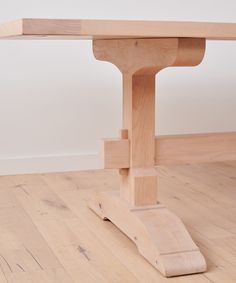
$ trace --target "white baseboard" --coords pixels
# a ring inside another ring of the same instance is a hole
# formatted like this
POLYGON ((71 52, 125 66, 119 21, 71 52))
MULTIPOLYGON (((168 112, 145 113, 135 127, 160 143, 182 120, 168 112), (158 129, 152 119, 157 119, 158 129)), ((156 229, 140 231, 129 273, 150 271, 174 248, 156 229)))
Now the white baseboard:
POLYGON ((7 175, 26 174, 39 173, 56 172, 71 171, 84 170, 101 169, 100 164, 99 155, 96 153, 91 153, 87 154, 67 155, 52 155, 42 156, 28 157, 6 158, 0 159, 0 175, 7 175))

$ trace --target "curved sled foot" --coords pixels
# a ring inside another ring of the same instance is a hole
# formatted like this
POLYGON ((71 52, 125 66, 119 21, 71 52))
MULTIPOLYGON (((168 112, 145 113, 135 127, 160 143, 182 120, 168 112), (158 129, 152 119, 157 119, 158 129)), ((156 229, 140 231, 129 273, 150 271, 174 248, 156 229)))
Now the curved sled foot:
POLYGON ((118 193, 110 192, 101 192, 96 194, 89 204, 91 209, 104 219, 108 219, 112 222, 130 238, 136 245, 140 253, 157 269, 166 277, 167 277, 204 272, 206 269, 206 262, 199 249, 193 241, 181 220, 174 214, 162 205, 158 204, 159 205, 140 207, 131 207, 121 199, 118 193))

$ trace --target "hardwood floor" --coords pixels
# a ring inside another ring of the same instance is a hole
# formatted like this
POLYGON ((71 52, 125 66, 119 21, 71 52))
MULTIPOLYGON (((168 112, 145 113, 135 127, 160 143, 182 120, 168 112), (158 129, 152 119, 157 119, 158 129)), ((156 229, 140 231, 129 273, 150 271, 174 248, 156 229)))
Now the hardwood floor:
POLYGON ((112 282, 116 283, 142 282, 146 283, 159 282, 193 283, 210 282, 228 283, 236 281, 236 162, 228 162, 199 165, 163 167, 158 168, 159 176, 159 199, 170 209, 182 218, 193 238, 199 246, 207 260, 208 270, 205 274, 193 275, 166 279, 139 255, 134 244, 110 222, 104 222, 87 208, 86 201, 95 190, 113 190, 118 189, 119 183, 117 174, 113 171, 97 171, 8 176, 0 177, 0 283, 67 283, 74 282, 89 283, 112 282))

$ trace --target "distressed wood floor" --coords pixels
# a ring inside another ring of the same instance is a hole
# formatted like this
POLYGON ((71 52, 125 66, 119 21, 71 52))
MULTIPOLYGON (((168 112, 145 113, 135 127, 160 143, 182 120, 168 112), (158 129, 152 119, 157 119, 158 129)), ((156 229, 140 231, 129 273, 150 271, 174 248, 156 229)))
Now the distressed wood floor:
POLYGON ((225 283, 236 282, 236 162, 189 166, 163 167, 158 168, 159 176, 159 195, 160 201, 182 218, 192 236, 207 259, 208 270, 205 274, 186 276, 168 279, 164 278, 139 255, 133 243, 110 222, 104 222, 86 207, 86 201, 95 190, 111 190, 118 189, 118 177, 114 171, 98 171, 9 176, 0 177, 0 283, 69 283, 73 282, 90 283, 169 282, 183 283, 188 282, 192 283, 213 282, 225 283))

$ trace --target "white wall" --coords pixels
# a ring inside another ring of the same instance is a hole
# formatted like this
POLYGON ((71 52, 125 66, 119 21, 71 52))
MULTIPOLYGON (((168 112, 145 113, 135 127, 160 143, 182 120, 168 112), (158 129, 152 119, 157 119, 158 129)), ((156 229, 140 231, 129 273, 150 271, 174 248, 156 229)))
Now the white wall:
MULTIPOLYGON (((0 41, 0 64, 1 68, 0 83, 0 174, 11 174, 29 172, 40 172, 97 168, 97 155, 100 137, 116 137, 121 126, 121 76, 116 68, 108 63, 96 61, 93 57, 90 41, 0 41)), ((171 68, 160 72, 157 81, 158 90, 157 101, 157 130, 159 134, 194 133, 201 132, 236 131, 236 42, 210 41, 207 45, 207 49, 204 62, 197 68, 171 68)), ((0 22, 24 17, 57 18, 75 18, 165 20, 217 21, 236 22, 236 0, 197 0, 162 1, 156 0, 106 0, 95 1, 89 0, 34 0, 0 0, 0 22)))

